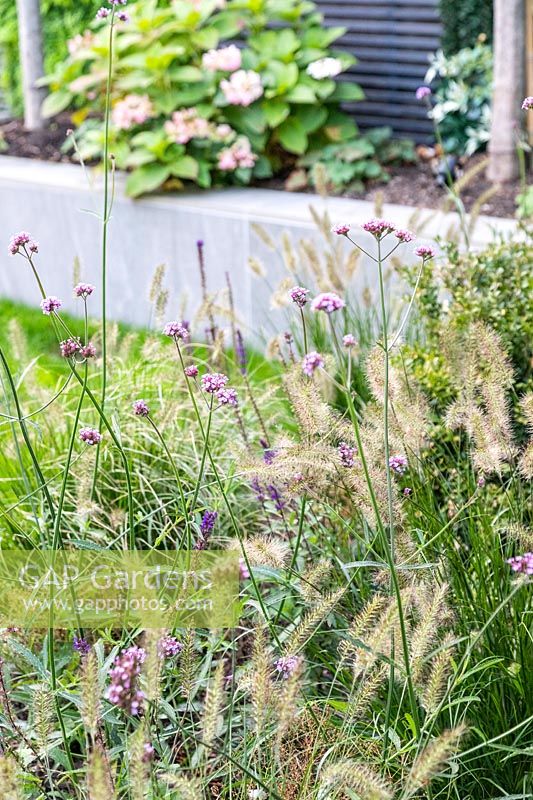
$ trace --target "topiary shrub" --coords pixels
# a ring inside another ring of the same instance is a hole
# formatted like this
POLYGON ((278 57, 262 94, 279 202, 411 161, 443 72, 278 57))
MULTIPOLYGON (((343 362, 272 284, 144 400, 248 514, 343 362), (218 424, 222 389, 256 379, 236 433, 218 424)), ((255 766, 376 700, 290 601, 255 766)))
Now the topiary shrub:
MULTIPOLYGON (((129 22, 115 24, 110 146, 119 167, 133 169, 128 181, 128 192, 134 196, 154 190, 167 181, 179 188, 185 179, 204 187, 222 183, 245 184, 253 178, 268 177, 312 148, 353 139, 358 133, 354 122, 339 109, 340 102, 364 97, 359 85, 334 80, 355 61, 351 55, 330 50, 330 46, 343 32, 343 28, 325 28, 313 2, 292 0, 228 0, 224 5, 208 0, 193 3, 177 0, 170 6, 162 0, 144 0, 128 7, 129 22)), ((51 91, 44 108, 49 116, 69 107, 75 109, 74 121, 81 126, 77 142, 83 158, 98 158, 104 145, 103 115, 109 50, 109 20, 95 22, 90 30, 78 38, 69 56, 47 80, 51 91)))

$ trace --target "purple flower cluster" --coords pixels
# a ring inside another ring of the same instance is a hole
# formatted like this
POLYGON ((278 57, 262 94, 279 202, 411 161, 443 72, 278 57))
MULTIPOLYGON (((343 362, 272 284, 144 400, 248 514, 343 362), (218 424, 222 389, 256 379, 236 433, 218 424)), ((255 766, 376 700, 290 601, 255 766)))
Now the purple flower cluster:
POLYGON ((215 394, 225 387, 228 382, 229 378, 225 375, 221 373, 208 373, 202 377, 201 384, 204 391, 211 394, 215 394))
POLYGON ((122 651, 115 659, 114 664, 110 672, 110 684, 106 696, 110 703, 121 708, 135 717, 141 713, 144 698, 144 694, 138 687, 141 666, 147 656, 144 649, 136 646, 132 646, 122 651))
POLYGON ((402 475, 406 472, 408 463, 406 457, 401 455, 396 455, 389 458, 389 466, 392 471, 399 475, 402 475))
POLYGON ((65 340, 60 342, 60 351, 62 356, 66 358, 72 357, 81 350, 81 342, 79 338, 70 337, 65 340))
POLYGON ((155 756, 155 750, 151 743, 145 742, 143 749, 143 754, 141 759, 144 764, 150 764, 155 756))
POLYGON ((323 358, 317 351, 312 351, 304 356, 302 363, 302 370, 307 376, 311 377, 316 369, 324 367, 325 363, 323 358))
POLYGON ((234 407, 238 407, 238 398, 236 390, 232 388, 224 388, 219 389, 216 393, 216 397, 220 405, 226 405, 234 407))
POLYGON ((9 248, 8 248, 11 255, 15 255, 19 253, 22 248, 25 252, 36 253, 38 252, 38 244, 32 240, 30 235, 26 232, 21 232, 12 236, 10 241, 9 248))
POLYGON ((431 89, 427 86, 421 86, 417 88, 416 93, 416 99, 420 101, 425 99, 429 97, 432 93, 431 89))
POLYGON ((183 322, 173 321, 166 324, 163 330, 164 335, 174 338, 176 340, 182 340, 185 342, 189 340, 190 336, 188 325, 183 322))
POLYGON ((140 399, 131 404, 135 415, 145 417, 149 416, 149 407, 145 400, 140 399))
POLYGON ((330 314, 343 308, 345 304, 343 299, 339 295, 334 292, 324 292, 316 296, 313 300, 311 305, 312 311, 323 311, 330 314))
POLYGON ((347 334, 343 336, 343 346, 346 348, 352 348, 356 346, 357 342, 355 336, 352 334, 347 334))
POLYGON ((190 378, 194 378, 198 376, 199 372, 198 367, 194 365, 190 365, 186 367, 184 371, 186 376, 190 378))
POLYGON ((250 578, 250 573, 244 558, 240 557, 239 560, 239 574, 240 580, 246 580, 250 578))
POLYGON ((347 236, 350 230, 350 224, 344 224, 340 223, 333 226, 331 232, 337 235, 342 235, 347 236))
POLYGON ((428 259, 436 257, 436 252, 434 248, 429 246, 422 245, 415 249, 414 253, 425 260, 428 259))
POLYGON ((521 108, 526 111, 529 110, 533 110, 533 96, 528 96, 523 100, 521 108))
POLYGON ((411 241, 415 238, 413 234, 409 231, 405 229, 397 229, 394 234, 397 239, 402 243, 406 243, 411 241))
POLYGON ((92 342, 88 342, 86 345, 82 346, 80 350, 80 354, 86 359, 90 358, 94 358, 96 355, 96 347, 92 342))
POLYGON ((349 468, 353 467, 355 463, 355 457, 357 454, 357 448, 349 445, 345 442, 341 442, 338 446, 338 452, 342 466, 349 468))
POLYGON ((53 312, 57 311, 63 305, 60 299, 54 296, 50 296, 43 299, 40 304, 44 315, 49 315, 53 312))
POLYGON ((74 295, 79 298, 83 298, 85 299, 92 294, 95 288, 93 285, 86 283, 78 283, 74 288, 74 295))
POLYGON ((516 573, 521 573, 527 575, 533 575, 533 552, 527 552, 522 555, 513 557, 507 560, 507 562, 510 566, 512 571, 516 573))
POLYGON ((161 658, 169 659, 175 657, 180 654, 183 649, 183 644, 174 637, 169 635, 166 635, 159 640, 158 645, 158 651, 161 658))
POLYGON ((214 529, 215 524, 218 517, 218 512, 208 510, 204 512, 200 525, 200 537, 193 548, 196 550, 204 550, 211 535, 214 529))
POLYGON ((82 655, 88 654, 91 648, 89 642, 85 639, 81 637, 74 635, 73 639, 73 643, 72 645, 74 650, 78 652, 82 655))
POLYGON ((96 17, 98 19, 104 19, 108 17, 110 13, 109 9, 105 8, 104 6, 97 10, 96 17))
POLYGON ((306 304, 308 300, 307 295, 309 294, 309 290, 303 287, 296 286, 291 289, 289 294, 291 299, 298 307, 303 308, 306 304))
POLYGON ((362 225, 363 230, 372 234, 378 239, 380 239, 389 234, 395 231, 395 225, 392 223, 383 219, 373 218, 362 225))
POLYGON ((102 441, 102 436, 97 429, 87 427, 81 429, 79 433, 79 437, 82 441, 88 445, 93 446, 98 444, 102 441))
POLYGON ((283 656, 276 660, 274 665, 277 671, 285 678, 286 678, 293 674, 300 664, 301 662, 301 657, 294 655, 290 655, 286 656, 283 656))

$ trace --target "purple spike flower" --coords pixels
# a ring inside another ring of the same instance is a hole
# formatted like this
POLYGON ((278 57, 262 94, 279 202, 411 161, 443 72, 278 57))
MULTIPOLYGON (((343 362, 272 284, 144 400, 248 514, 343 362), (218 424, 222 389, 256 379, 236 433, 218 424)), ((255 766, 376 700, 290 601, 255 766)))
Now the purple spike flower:
POLYGON ((82 655, 88 654, 91 648, 89 642, 85 639, 81 637, 74 635, 73 639, 73 643, 72 645, 74 650, 78 652, 82 655))
POLYGON ((144 699, 144 694, 138 687, 141 666, 147 656, 144 649, 136 646, 132 646, 122 651, 115 659, 114 665, 110 671, 110 683, 106 695, 109 702, 125 711, 133 716, 137 716, 141 713, 144 699))

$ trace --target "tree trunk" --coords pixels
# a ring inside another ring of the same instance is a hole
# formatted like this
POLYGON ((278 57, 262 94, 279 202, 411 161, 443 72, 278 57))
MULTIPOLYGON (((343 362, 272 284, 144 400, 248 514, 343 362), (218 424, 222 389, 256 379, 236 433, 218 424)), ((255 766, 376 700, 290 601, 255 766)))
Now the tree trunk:
POLYGON ((44 75, 42 32, 39 0, 17 0, 17 4, 19 28, 19 47, 22 75, 22 83, 24 107, 24 119, 25 127, 29 130, 36 130, 43 127, 43 120, 41 112, 41 107, 45 94, 45 90, 36 86, 36 81, 44 75))
POLYGON ((525 9, 524 0, 494 0, 494 73, 491 134, 489 149, 490 160, 488 170, 488 176, 491 181, 498 183, 512 180, 518 176, 517 138, 521 117, 521 102, 523 98, 525 66, 525 9))

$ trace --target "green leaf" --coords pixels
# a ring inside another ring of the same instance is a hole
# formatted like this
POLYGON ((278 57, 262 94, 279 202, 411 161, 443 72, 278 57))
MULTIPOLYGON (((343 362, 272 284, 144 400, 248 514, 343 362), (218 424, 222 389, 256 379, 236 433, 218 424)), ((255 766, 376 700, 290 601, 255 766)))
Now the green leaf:
POLYGON ((287 151, 300 155, 306 151, 308 144, 308 138, 304 127, 300 121, 296 118, 289 118, 279 127, 278 132, 280 142, 287 151))
POLYGON ((229 106, 224 109, 225 116, 230 125, 239 132, 250 135, 263 133, 267 125, 266 115, 262 107, 258 104, 256 104, 243 108, 244 107, 229 106))
POLYGON ((353 102, 363 100, 365 96, 361 87, 356 83, 355 83, 345 81, 337 83, 334 91, 328 96, 328 101, 343 102, 353 102))
POLYGON ((153 191, 163 184, 171 174, 171 169, 170 165, 155 163, 143 165, 129 176, 126 183, 126 190, 128 195, 132 197, 137 197, 143 194, 153 191))
POLYGON ((289 104, 280 99, 264 100, 261 106, 268 124, 272 129, 279 125, 286 119, 290 112, 289 104))
POLYGON ((42 113, 45 118, 49 118, 54 116, 68 107, 75 96, 69 91, 62 89, 47 96, 44 101, 41 108, 42 113))
POLYGON ((308 29, 304 34, 302 38, 302 42, 303 46, 312 48, 323 49, 321 50, 328 48, 331 43, 340 37, 346 32, 346 28, 342 27, 331 27, 325 28, 316 26, 308 29))
POLYGON ((169 77, 177 82, 192 83, 203 81, 205 76, 202 70, 197 67, 191 66, 178 66, 170 69, 168 73, 169 77))
POLYGON ((290 102, 304 104, 312 104, 316 102, 316 96, 312 87, 302 83, 297 83, 287 95, 286 99, 290 102))
POLYGON ((199 169, 199 163, 193 158, 191 156, 185 155, 170 165, 172 175, 180 178, 194 180, 198 177, 199 169))
POLYGON ((297 84, 299 74, 297 65, 293 63, 286 64, 280 61, 273 60, 269 63, 268 67, 263 74, 263 82, 266 88, 271 88, 275 89, 277 94, 284 94, 297 84))
POLYGON ((272 166, 269 159, 264 155, 259 157, 253 169, 253 175, 258 178, 262 179, 271 177, 273 173, 272 166))
POLYGON ((323 126, 328 117, 328 110, 323 107, 318 107, 305 105, 297 108, 295 115, 297 119, 301 122, 307 134, 314 132, 323 126))

